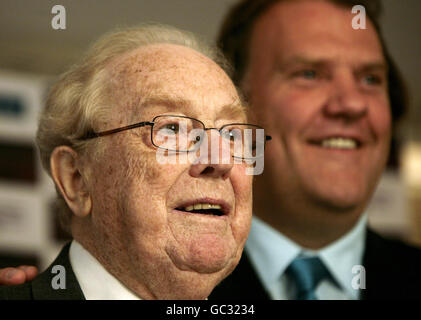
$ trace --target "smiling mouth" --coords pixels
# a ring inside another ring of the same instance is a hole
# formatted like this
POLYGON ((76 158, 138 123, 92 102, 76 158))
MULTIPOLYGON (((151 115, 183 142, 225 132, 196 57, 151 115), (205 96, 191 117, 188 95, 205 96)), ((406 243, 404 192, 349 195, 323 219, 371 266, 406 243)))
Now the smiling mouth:
POLYGON ((346 137, 331 137, 320 140, 310 140, 309 143, 323 148, 330 149, 349 150, 353 150, 357 149, 361 147, 361 142, 355 139, 346 137))
POLYGON ((217 204, 203 203, 195 203, 197 204, 187 206, 177 207, 176 210, 193 214, 213 215, 214 216, 224 216, 225 214, 224 210, 221 205, 217 204))

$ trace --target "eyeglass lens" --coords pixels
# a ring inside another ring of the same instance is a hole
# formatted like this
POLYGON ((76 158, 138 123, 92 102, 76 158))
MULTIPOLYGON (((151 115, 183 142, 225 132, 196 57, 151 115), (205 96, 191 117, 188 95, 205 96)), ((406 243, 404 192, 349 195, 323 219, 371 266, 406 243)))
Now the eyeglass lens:
MULTIPOLYGON (((204 140, 206 133, 203 123, 196 119, 190 118, 171 116, 159 116, 154 119, 154 124, 152 128, 152 143, 159 148, 171 151, 183 152, 196 151, 204 140)), ((223 127, 220 131, 222 148, 229 148, 232 156, 236 158, 245 159, 259 157, 263 155, 265 138, 263 129, 254 125, 242 124, 230 124, 223 127)))

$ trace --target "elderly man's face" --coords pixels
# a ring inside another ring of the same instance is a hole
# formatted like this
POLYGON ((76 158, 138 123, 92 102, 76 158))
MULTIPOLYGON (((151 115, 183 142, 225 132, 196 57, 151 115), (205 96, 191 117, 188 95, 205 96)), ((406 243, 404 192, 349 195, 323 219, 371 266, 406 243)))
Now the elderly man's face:
MULTIPOLYGON (((172 285, 189 287, 178 287, 179 293, 191 290, 191 298, 202 298, 201 286, 210 281, 214 285, 230 272, 238 262, 248 233, 251 219, 251 177, 245 174, 246 165, 158 164, 156 157, 156 148, 151 144, 150 127, 143 127, 104 137, 104 158, 93 163, 91 187, 93 204, 92 221, 94 235, 102 246, 100 258, 131 289, 142 293, 144 298, 176 298, 172 285), (184 212, 184 208, 191 204, 219 204, 224 212, 223 216, 184 212), (144 286, 134 286, 133 276, 144 286), (179 277, 185 281, 178 284, 179 277), (196 280, 198 274, 204 276, 196 280)), ((227 76, 213 61, 190 49, 176 45, 158 44, 141 48, 115 60, 109 68, 115 103, 115 116, 98 130, 105 130, 141 121, 151 121, 157 115, 181 115, 199 119, 209 127, 219 127, 227 123, 242 122, 246 120, 235 88, 227 76)))
POLYGON ((372 24, 367 19, 367 30, 354 30, 351 23, 353 16, 350 9, 336 6, 326 1, 282 1, 270 8, 256 23, 251 40, 248 74, 245 81, 256 116, 274 138, 266 156, 265 177, 266 185, 283 197, 281 205, 297 206, 297 202, 288 203, 300 199, 307 204, 347 210, 354 208, 362 208, 370 196, 384 167, 388 152, 391 120, 387 89, 386 66, 379 40, 372 24))

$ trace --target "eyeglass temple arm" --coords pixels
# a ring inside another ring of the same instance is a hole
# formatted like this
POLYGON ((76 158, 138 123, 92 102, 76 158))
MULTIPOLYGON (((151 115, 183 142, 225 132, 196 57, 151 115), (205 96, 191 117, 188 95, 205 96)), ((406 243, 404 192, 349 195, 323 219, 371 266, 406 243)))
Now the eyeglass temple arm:
POLYGON ((135 128, 142 127, 148 125, 154 126, 152 125, 155 123, 151 122, 142 122, 138 123, 119 128, 108 130, 96 133, 97 132, 92 131, 88 132, 84 138, 82 139, 84 140, 101 137, 102 136, 108 135, 119 132, 135 128))

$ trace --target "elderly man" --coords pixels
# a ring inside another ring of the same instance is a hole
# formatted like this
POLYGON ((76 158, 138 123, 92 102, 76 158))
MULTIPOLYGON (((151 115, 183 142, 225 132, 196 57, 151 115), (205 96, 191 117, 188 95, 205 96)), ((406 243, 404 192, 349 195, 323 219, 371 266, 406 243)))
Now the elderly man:
POLYGON ((252 105, 253 114, 274 136, 263 176, 256 178, 254 219, 243 257, 235 271, 215 289, 210 298, 285 299, 315 299, 421 298, 420 287, 421 254, 419 250, 381 237, 367 228, 364 211, 386 162, 392 129, 401 115, 405 106, 395 68, 388 54, 377 23, 379 2, 375 0, 354 1, 350 0, 244 0, 234 7, 225 21, 220 36, 221 47, 235 66, 234 82, 243 88, 252 105), (366 29, 355 30, 352 26, 353 15, 351 9, 354 5, 363 5, 367 11, 366 29))
POLYGON ((219 39, 224 52, 232 61, 236 70, 233 81, 243 88, 257 119, 274 136, 267 154, 264 175, 255 179, 254 194, 254 219, 242 259, 234 272, 215 289, 211 298, 314 299, 421 298, 421 251, 398 242, 384 239, 367 228, 365 210, 387 161, 392 129, 405 106, 402 100, 400 83, 396 79, 396 71, 387 53, 377 21, 379 1, 323 0, 244 0, 232 9, 224 23, 219 39), (368 15, 365 29, 354 29, 352 7, 359 4, 364 6, 368 15))
POLYGON ((61 219, 75 240, 66 246, 50 267, 31 282, 23 285, 0 288, 0 298, 8 299, 206 299, 214 287, 233 270, 240 258, 251 222, 251 176, 246 172, 250 165, 238 151, 228 150, 237 161, 209 161, 214 148, 221 149, 220 142, 225 139, 229 147, 234 137, 249 130, 253 135, 243 139, 242 151, 254 146, 257 127, 246 124, 246 114, 236 89, 224 70, 228 67, 216 50, 200 43, 193 35, 167 27, 146 25, 142 27, 119 31, 106 35, 93 46, 82 61, 62 76, 52 89, 41 115, 37 137, 43 165, 53 179, 61 199, 61 219), (54 278, 60 270, 65 270, 65 286, 54 278), (180 161, 186 152, 197 156, 194 161, 180 161), (196 148, 208 141, 209 154, 196 148), (196 133, 192 139, 188 136, 194 129, 196 133))

